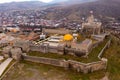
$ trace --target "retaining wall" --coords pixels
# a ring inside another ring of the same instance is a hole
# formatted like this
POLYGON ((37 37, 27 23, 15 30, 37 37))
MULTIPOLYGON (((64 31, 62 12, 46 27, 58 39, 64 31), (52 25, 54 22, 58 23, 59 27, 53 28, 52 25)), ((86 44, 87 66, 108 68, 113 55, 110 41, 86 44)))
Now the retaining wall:
POLYGON ((64 68, 68 67, 68 62, 64 60, 60 60, 48 58, 40 57, 36 57, 25 55, 23 55, 23 59, 29 61, 41 63, 45 64, 49 64, 55 66, 62 67, 66 67, 64 68))
POLYGON ((30 45, 30 50, 32 51, 36 51, 46 53, 51 53, 64 54, 72 55, 77 56, 81 56, 79 57, 86 55, 86 52, 81 52, 80 50, 76 50, 71 48, 65 48, 64 50, 64 47, 51 47, 48 45, 49 46, 36 45, 30 45))
POLYGON ((25 55, 23 55, 24 60, 31 61, 32 62, 36 62, 40 63, 47 64, 55 66, 62 67, 69 69, 72 69, 78 72, 87 73, 99 70, 106 69, 107 63, 108 62, 103 60, 101 61, 90 63, 83 63, 71 60, 65 61, 67 60, 61 60, 48 58, 40 57, 36 57, 25 55))
POLYGON ((102 55, 106 48, 107 50, 108 46, 109 48, 111 43, 111 38, 106 44, 99 54, 98 57, 100 60, 102 57, 102 55))
POLYGON ((104 69, 106 69, 107 63, 107 62, 103 60, 101 61, 89 63, 83 63, 71 60, 69 60, 69 64, 70 66, 68 67, 78 72, 87 73, 96 71, 104 69))
POLYGON ((30 45, 30 50, 32 51, 36 51, 46 53, 59 53, 57 54, 62 53, 63 54, 64 53, 64 49, 61 47, 57 48, 59 47, 50 47, 49 45, 45 46, 47 45, 30 45), (59 51, 59 49, 60 49, 60 50, 59 51))

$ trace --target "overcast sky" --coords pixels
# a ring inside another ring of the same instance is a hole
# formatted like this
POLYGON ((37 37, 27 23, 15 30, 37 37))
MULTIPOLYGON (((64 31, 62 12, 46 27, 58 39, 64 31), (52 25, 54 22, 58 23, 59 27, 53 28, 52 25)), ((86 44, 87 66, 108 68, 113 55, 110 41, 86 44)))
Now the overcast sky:
MULTIPOLYGON (((26 1, 35 1, 33 0, 0 0, 0 3, 13 2, 13 1, 17 2, 26 1)), ((36 0, 36 1, 49 2, 54 1, 52 0, 36 0)))

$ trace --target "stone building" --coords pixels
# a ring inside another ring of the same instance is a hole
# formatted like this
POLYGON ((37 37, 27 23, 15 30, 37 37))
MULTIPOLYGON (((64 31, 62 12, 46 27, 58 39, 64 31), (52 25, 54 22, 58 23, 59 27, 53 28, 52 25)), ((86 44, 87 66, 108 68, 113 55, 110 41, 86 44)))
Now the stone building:
POLYGON ((14 47, 18 47, 22 49, 22 51, 27 52, 31 49, 29 47, 30 45, 30 41, 26 40, 25 40, 19 39, 21 40, 16 40, 13 45, 14 47))
POLYGON ((108 34, 102 34, 100 35, 92 35, 91 37, 96 40, 99 41, 104 41, 104 40, 107 35, 108 34))
POLYGON ((71 33, 73 32, 67 29, 63 29, 65 28, 61 29, 43 29, 43 33, 48 34, 60 34, 64 35, 65 34, 71 33))
POLYGON ((9 46, 5 47, 4 47, 2 51, 3 56, 6 58, 10 57, 16 60, 20 60, 21 58, 22 52, 21 48, 9 46))
POLYGON ((3 54, 5 58, 11 57, 10 51, 12 48, 12 46, 6 46, 8 47, 4 47, 2 51, 2 55, 3 54))
POLYGON ((65 44, 62 44, 50 42, 43 42, 45 43, 41 43, 37 45, 33 44, 30 44, 30 51, 38 51, 44 53, 51 53, 64 54, 64 50, 65 44))
POLYGON ((100 22, 95 21, 95 19, 92 11, 91 14, 87 19, 87 22, 83 22, 82 25, 82 30, 86 32, 90 31, 88 32, 92 34, 94 35, 95 34, 100 34, 101 32, 102 27, 102 23, 100 22))
POLYGON ((79 50, 81 52, 86 54, 87 56, 88 54, 92 49, 92 40, 88 39, 84 40, 83 42, 79 44, 80 43, 73 43, 71 47, 72 49, 79 50))
POLYGON ((21 58, 22 52, 21 48, 16 48, 18 47, 14 48, 16 47, 12 48, 10 51, 13 59, 14 58, 16 60, 20 60, 21 58))

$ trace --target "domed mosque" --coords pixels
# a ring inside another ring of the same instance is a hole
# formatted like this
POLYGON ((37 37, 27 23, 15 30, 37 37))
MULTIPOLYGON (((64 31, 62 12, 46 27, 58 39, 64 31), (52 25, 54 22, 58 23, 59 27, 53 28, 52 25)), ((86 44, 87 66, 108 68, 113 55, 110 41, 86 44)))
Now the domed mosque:
POLYGON ((63 38, 63 39, 66 43, 66 47, 71 47, 71 43, 73 40, 73 36, 70 34, 66 34, 63 38))
POLYGON ((73 36, 70 34, 66 34, 63 39, 65 41, 72 41, 73 40, 73 36))

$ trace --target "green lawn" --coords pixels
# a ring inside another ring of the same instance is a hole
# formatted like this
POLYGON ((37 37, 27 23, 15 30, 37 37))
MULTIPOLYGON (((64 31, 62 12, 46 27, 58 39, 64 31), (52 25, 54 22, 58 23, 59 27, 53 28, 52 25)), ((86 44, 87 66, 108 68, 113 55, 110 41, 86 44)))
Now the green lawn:
MULTIPOLYGON (((15 70, 13 74, 9 76, 8 76, 6 80, 22 80, 26 77, 30 77, 29 78, 24 80, 29 80, 29 79, 31 80, 36 73, 43 77, 47 77, 47 79, 45 80, 49 80, 49 78, 53 78, 53 80, 93 80, 100 79, 105 76, 105 71, 100 71, 87 74, 80 73, 70 70, 66 70, 62 68, 48 65, 43 64, 33 63, 26 61, 21 61, 18 65, 24 64, 23 65, 25 66, 21 69, 23 70, 21 71, 17 68, 15 70), (33 69, 35 69, 39 72, 34 73, 36 72, 31 71, 31 67, 33 69), (44 75, 44 73, 47 73, 47 75, 44 75), (59 79, 58 76, 61 76, 59 79), (22 73, 18 73, 20 72, 24 72, 22 73)), ((35 76, 38 77, 39 79, 39 76, 35 76)), ((37 80, 39 80, 38 78, 37 80)))
POLYGON ((109 74, 111 80, 120 80, 120 40, 113 36, 112 37, 112 43, 110 48, 106 50, 104 55, 103 56, 108 59, 108 66, 107 71, 109 74))
POLYGON ((105 42, 103 42, 97 47, 96 47, 89 53, 88 58, 92 60, 91 61, 99 60, 98 57, 98 56, 100 52, 106 44, 110 39, 110 37, 108 37, 103 41, 105 42))
POLYGON ((82 34, 78 34, 77 41, 77 42, 81 42, 86 39, 85 36, 84 38, 82 34))
POLYGON ((98 56, 98 55, 105 45, 109 39, 110 38, 107 38, 103 41, 105 42, 103 42, 97 47, 92 50, 88 56, 88 58, 81 57, 77 57, 70 55, 61 55, 53 53, 48 53, 44 54, 46 53, 34 52, 36 51, 32 52, 32 51, 28 53, 27 54, 31 56, 45 57, 49 58, 60 59, 71 60, 75 60, 81 62, 87 63, 92 62, 99 61, 98 56))

